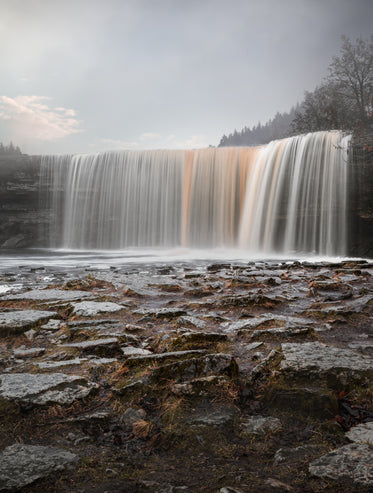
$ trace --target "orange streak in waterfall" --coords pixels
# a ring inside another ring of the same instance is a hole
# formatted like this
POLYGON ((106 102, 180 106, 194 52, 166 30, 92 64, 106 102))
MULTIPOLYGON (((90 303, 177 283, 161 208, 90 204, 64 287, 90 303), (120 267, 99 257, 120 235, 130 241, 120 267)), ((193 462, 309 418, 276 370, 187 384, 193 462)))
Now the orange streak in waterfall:
POLYGON ((192 185, 194 157, 195 153, 191 150, 192 151, 185 151, 186 154, 184 170, 184 177, 183 184, 184 182, 182 205, 182 215, 181 236, 181 240, 182 246, 188 246, 188 234, 190 223, 190 215, 191 189, 192 185))

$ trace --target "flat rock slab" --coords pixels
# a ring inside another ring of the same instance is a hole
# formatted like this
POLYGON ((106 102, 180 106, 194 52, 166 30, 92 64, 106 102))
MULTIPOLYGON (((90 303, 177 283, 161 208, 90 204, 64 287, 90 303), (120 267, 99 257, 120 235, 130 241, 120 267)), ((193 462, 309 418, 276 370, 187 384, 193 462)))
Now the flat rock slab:
POLYGON ((286 338, 287 337, 306 336, 312 332, 312 328, 309 327, 305 328, 295 328, 279 327, 277 328, 272 328, 259 330, 255 330, 251 333, 250 338, 253 339, 257 339, 261 337, 270 336, 274 336, 286 338))
POLYGON ((281 369, 291 375, 303 377, 310 379, 317 377, 322 378, 326 378, 331 384, 335 381, 343 385, 349 384, 351 380, 358 380, 366 377, 373 378, 373 358, 364 355, 350 349, 344 349, 338 348, 317 342, 308 342, 306 343, 286 343, 282 344, 282 351, 285 358, 281 363, 281 369))
POLYGON ((18 311, 2 312, 0 314, 0 335, 11 333, 18 333, 26 331, 27 329, 44 321, 47 321, 51 318, 57 316, 57 312, 34 310, 16 310, 18 311))
POLYGON ((74 358, 76 359, 58 361, 40 362, 36 365, 41 369, 53 369, 60 368, 64 366, 80 365, 85 363, 91 366, 98 366, 106 364, 110 364, 115 362, 118 360, 115 358, 96 358, 92 359, 88 358, 74 358))
POLYGON ((1 383, 0 388, 0 397, 6 400, 39 405, 64 404, 71 404, 77 399, 81 399, 87 397, 98 385, 88 382, 85 378, 77 376, 67 375, 63 373, 43 374, 15 373, 11 374, 1 374, 0 379, 1 383))
POLYGON ((15 491, 40 479, 48 476, 53 473, 62 471, 78 461, 78 456, 67 451, 52 447, 38 446, 19 444, 15 444, 6 448, 0 455, 0 491, 15 491))
POLYGON ((373 422, 366 422, 368 423, 363 423, 351 428, 346 434, 346 437, 350 440, 355 443, 368 444, 373 445, 373 422))
POLYGON ((112 313, 120 311, 125 308, 117 303, 107 302, 84 301, 79 303, 73 303, 74 310, 74 314, 85 317, 89 317, 98 315, 100 313, 112 313))
POLYGON ((11 300, 23 300, 46 301, 67 301, 78 300, 82 298, 95 297, 92 293, 86 291, 72 290, 48 289, 41 290, 35 289, 23 293, 5 296, 4 299, 11 300))
POLYGON ((96 353, 101 351, 104 352, 120 352, 120 348, 118 338, 114 337, 109 338, 105 338, 93 340, 89 340, 75 343, 69 343, 61 345, 61 347, 70 348, 75 348, 81 351, 86 352, 91 352, 96 353))
POLYGON ((309 473, 315 476, 335 480, 351 480, 355 483, 366 486, 373 485, 373 449, 369 445, 353 443, 334 450, 314 461, 309 466, 309 473))
POLYGON ((179 308, 164 308, 156 310, 150 309, 142 309, 136 310, 132 313, 143 315, 147 317, 164 318, 174 318, 184 316, 188 315, 186 314, 188 313, 184 310, 179 308))
POLYGON ((289 329, 301 328, 305 326, 308 327, 315 323, 303 317, 286 316, 271 314, 267 314, 269 315, 264 315, 234 322, 227 322, 223 324, 225 331, 229 333, 236 332, 239 334, 255 329, 261 326, 268 326, 269 324, 273 324, 277 326, 285 327, 289 329))

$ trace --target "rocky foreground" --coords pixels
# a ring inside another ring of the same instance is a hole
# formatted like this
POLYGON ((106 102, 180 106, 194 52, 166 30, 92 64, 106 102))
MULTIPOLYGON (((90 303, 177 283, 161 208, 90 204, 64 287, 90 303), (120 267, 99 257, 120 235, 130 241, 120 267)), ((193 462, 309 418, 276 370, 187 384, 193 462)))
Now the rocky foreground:
POLYGON ((265 263, 189 264, 115 267, 88 271, 21 267, 15 272, 0 272, 0 491, 44 492, 223 492, 373 492, 373 264, 361 260, 336 264, 265 263))

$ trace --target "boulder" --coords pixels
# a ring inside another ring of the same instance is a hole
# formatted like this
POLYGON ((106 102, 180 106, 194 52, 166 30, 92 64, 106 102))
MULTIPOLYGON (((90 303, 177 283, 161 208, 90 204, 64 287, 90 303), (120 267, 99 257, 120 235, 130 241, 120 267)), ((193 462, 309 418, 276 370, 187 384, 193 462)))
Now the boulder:
POLYGON ((373 486, 373 448, 366 444, 361 444, 353 443, 334 450, 310 463, 309 467, 309 471, 311 475, 328 479, 344 481, 343 480, 352 481, 357 484, 363 486, 373 486))
POLYGON ((84 377, 68 375, 63 373, 41 374, 18 373, 0 374, 0 398, 25 404, 45 405, 60 404, 70 405, 77 399, 81 399, 86 397, 93 391, 97 389, 97 385, 87 381, 84 377))
POLYGON ((4 312, 0 312, 0 335, 15 334, 23 332, 32 327, 50 319, 51 318, 56 316, 57 312, 34 310, 16 310, 14 311, 4 312))
POLYGON ((281 369, 282 373, 292 379, 295 378, 309 381, 316 380, 320 380, 325 381, 331 388, 347 387, 352 384, 367 381, 371 381, 373 377, 373 358, 361 354, 350 349, 343 349, 317 342, 307 342, 305 343, 286 343, 282 344, 282 350, 284 358, 281 363, 281 369))
POLYGON ((52 447, 19 444, 15 444, 6 448, 0 455, 0 491, 15 491, 33 483, 37 480, 48 476, 53 473, 59 472, 76 463, 79 457, 71 452, 52 447))

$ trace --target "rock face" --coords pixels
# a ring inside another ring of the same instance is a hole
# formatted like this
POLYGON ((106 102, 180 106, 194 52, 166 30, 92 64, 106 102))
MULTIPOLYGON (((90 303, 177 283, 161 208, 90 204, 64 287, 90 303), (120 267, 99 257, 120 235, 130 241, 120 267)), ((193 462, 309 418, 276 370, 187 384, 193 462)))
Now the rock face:
POLYGON ((356 483, 363 486, 373 485, 373 449, 368 445, 357 444, 353 443, 332 451, 328 454, 312 462, 309 467, 309 470, 312 475, 334 480, 352 480, 356 483))
POLYGON ((45 405, 56 404, 71 404, 77 399, 81 399, 86 397, 98 386, 88 382, 85 378, 58 373, 46 374, 28 374, 14 373, 0 375, 1 386, 0 387, 0 397, 6 400, 20 402, 26 404, 45 405))
POLYGON ((42 322, 47 321, 58 314, 56 312, 33 310, 24 310, 20 311, 16 311, 6 312, 0 312, 0 336, 9 333, 17 333, 26 331, 29 328, 42 322))
POLYGON ((6 448, 0 455, 0 491, 16 491, 23 487, 31 484, 37 480, 48 476, 53 473, 62 471, 77 462, 78 456, 72 453, 57 448, 31 445, 15 444, 6 448))
POLYGON ((39 200, 44 197, 46 200, 45 190, 40 190, 40 157, 33 157, 23 155, 19 156, 0 156, 0 245, 4 248, 18 248, 44 246, 40 239, 38 232, 44 228, 49 219, 49 215, 47 210, 41 210, 39 200))

